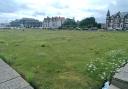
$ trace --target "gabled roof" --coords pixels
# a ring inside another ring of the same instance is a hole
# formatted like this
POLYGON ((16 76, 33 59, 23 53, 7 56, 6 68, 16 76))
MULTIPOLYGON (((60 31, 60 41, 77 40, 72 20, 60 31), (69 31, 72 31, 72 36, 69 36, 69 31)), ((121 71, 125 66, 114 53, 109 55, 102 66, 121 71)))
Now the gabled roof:
POLYGON ((118 15, 119 14, 121 18, 124 18, 127 14, 128 16, 128 12, 119 12, 115 14, 110 17, 114 17, 118 15))
POLYGON ((121 18, 124 18, 128 13, 128 12, 121 12, 120 14, 121 18))

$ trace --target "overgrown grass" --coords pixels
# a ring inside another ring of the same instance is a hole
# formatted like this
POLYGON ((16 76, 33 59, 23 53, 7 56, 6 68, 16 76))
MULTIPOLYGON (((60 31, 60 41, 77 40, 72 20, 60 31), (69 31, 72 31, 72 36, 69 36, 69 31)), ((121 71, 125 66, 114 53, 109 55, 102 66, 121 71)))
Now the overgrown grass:
POLYGON ((99 89, 105 79, 110 79, 111 76, 118 68, 126 63, 128 59, 128 38, 128 33, 126 32, 96 32, 74 31, 54 31, 32 30, 27 30, 23 31, 19 30, 1 30, 0 33, 0 57, 2 58, 20 73, 26 79, 34 86, 38 89, 99 89))
POLYGON ((125 50, 121 50, 117 49, 119 50, 112 50, 106 53, 105 53, 104 57, 98 58, 97 58, 94 60, 90 61, 89 65, 88 63, 87 65, 88 69, 86 70, 89 72, 89 76, 94 77, 93 79, 99 80, 103 79, 101 80, 105 79, 106 80, 111 80, 112 77, 114 73, 119 71, 118 70, 122 67, 127 63, 128 63, 128 58, 127 54, 125 50), (98 76, 96 78, 94 75, 94 74, 98 76))

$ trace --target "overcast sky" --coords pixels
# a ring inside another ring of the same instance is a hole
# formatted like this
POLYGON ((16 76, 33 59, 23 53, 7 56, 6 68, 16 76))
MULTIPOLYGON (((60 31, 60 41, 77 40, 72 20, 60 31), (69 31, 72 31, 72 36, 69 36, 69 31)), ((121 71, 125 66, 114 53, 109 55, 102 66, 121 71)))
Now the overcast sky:
POLYGON ((56 16, 60 16, 72 18, 75 17, 76 20, 80 20, 87 17, 94 16, 98 22, 105 22, 106 13, 108 9, 113 13, 120 11, 122 12, 127 11, 128 11, 128 0, 0 0, 0 22, 8 22, 12 20, 21 18, 26 17, 40 19, 38 20, 43 21, 43 18, 49 16, 49 17, 56 16))

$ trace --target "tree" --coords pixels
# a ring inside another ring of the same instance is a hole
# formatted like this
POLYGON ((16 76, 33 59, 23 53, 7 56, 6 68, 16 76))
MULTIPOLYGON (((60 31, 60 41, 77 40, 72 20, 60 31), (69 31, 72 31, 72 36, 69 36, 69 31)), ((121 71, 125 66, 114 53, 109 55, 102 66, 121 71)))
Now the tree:
POLYGON ((77 24, 74 19, 71 19, 67 18, 62 25, 62 28, 73 28, 77 27, 77 24))
POLYGON ((101 24, 99 22, 97 25, 97 28, 101 29, 101 24))
POLYGON ((90 18, 86 18, 79 22, 79 27, 84 28, 98 27, 97 26, 97 24, 94 17, 88 17, 90 18))

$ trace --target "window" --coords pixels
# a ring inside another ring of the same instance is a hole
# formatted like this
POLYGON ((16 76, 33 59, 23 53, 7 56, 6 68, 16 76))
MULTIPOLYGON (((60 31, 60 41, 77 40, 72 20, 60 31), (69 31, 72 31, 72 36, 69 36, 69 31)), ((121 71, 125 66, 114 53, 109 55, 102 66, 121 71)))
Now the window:
POLYGON ((128 22, 128 18, 127 19, 126 17, 125 22, 128 22))

